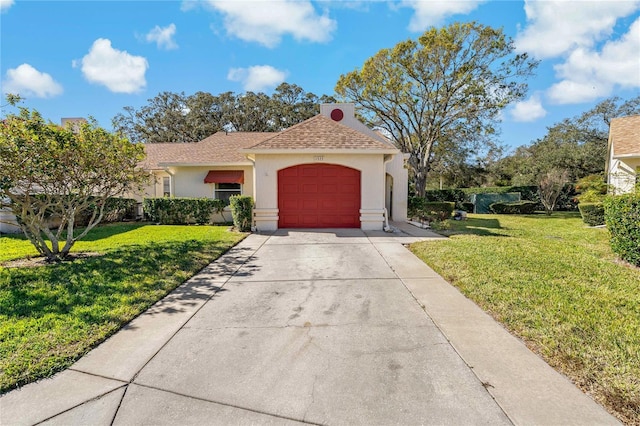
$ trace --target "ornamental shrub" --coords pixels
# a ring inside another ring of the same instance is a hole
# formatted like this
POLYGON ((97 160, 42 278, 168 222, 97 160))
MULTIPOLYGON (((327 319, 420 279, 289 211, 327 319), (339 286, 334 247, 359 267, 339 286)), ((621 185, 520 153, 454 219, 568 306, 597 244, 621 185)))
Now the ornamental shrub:
POLYGON ((431 221, 437 220, 441 222, 450 218, 455 208, 455 202, 428 202, 425 198, 415 197, 409 197, 408 202, 408 216, 411 218, 418 218, 422 220, 431 221))
POLYGON ((424 212, 424 208, 427 200, 423 197, 415 196, 410 196, 408 199, 408 209, 407 213, 409 218, 417 218, 420 214, 424 212))
POLYGON ((599 226, 605 224, 605 213, 604 206, 602 202, 581 202, 578 206, 582 219, 584 223, 590 226, 599 226))
POLYGON ((606 198, 604 204, 606 225, 611 235, 611 249, 623 259, 632 264, 640 267, 640 193, 635 193, 606 198))
POLYGON ((162 224, 208 224, 212 223, 212 216, 223 211, 225 204, 222 200, 206 198, 176 198, 161 197, 157 198, 145 198, 143 201, 143 210, 150 221, 162 224))
POLYGON ((234 225, 236 229, 242 232, 250 232, 253 221, 252 215, 253 203, 253 199, 249 196, 241 196, 235 195, 230 197, 230 206, 234 225))
POLYGON ((498 214, 530 214, 534 213, 538 204, 537 202, 525 200, 526 201, 508 202, 499 202, 490 204, 490 209, 493 213, 498 214))
POLYGON ((441 222, 451 218, 451 216, 455 208, 455 202, 426 202, 424 206, 424 210, 425 216, 429 218, 434 219, 441 222))

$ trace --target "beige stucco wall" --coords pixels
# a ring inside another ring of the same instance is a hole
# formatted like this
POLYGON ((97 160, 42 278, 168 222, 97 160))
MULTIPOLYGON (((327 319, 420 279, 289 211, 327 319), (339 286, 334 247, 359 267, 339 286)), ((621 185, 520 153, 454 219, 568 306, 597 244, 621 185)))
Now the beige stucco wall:
MULTIPOLYGON (((172 194, 176 197, 204 197, 213 198, 215 184, 205 184, 204 179, 210 170, 244 170, 244 183, 242 186, 242 195, 253 195, 253 170, 251 166, 223 166, 221 167, 201 166, 195 167, 168 167, 168 172, 173 175, 171 180, 172 186, 172 194)), ((162 196, 162 179, 160 179, 158 190, 159 196, 162 196)))
POLYGON ((405 164, 407 155, 400 153, 393 156, 392 160, 386 163, 386 172, 392 179, 393 188, 386 189, 387 197, 390 192, 393 198, 387 207, 390 211, 390 219, 399 222, 407 220, 408 180, 408 170, 405 164))
POLYGON ((295 165, 317 163, 335 164, 356 169, 361 172, 361 208, 360 212, 361 228, 367 230, 383 229, 384 218, 383 214, 385 205, 385 168, 382 154, 309 154, 259 154, 255 156, 254 196, 256 203, 254 214, 257 231, 271 231, 277 229, 278 223, 278 187, 277 174, 279 170, 295 165))

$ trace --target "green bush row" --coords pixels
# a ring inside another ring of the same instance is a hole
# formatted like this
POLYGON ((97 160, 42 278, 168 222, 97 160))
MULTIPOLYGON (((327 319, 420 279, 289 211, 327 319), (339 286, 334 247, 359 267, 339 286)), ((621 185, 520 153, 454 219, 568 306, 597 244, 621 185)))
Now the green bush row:
POLYGON ((251 232, 252 220, 253 198, 249 196, 236 196, 230 196, 230 206, 233 218, 234 225, 240 232, 251 232))
MULTIPOLYGON (((433 190, 426 191, 425 198, 429 201, 443 201, 454 202, 457 209, 464 210, 470 212, 474 209, 469 209, 463 204, 470 201, 470 196, 474 194, 491 194, 495 193, 499 194, 516 192, 521 194, 521 200, 526 201, 532 201, 536 203, 536 210, 545 210, 541 202, 537 186, 508 186, 504 187, 485 187, 433 190)), ((558 200, 556 210, 576 210, 577 206, 576 197, 577 193, 573 185, 567 184, 564 189, 558 200)))
POLYGON ((150 221, 162 224, 211 224, 215 213, 222 213, 225 206, 224 200, 205 198, 178 198, 161 197, 157 198, 145 198, 143 201, 143 209, 147 217, 150 221))
POLYGON ((533 201, 524 200, 526 201, 510 202, 500 202, 491 204, 489 207, 492 212, 496 214, 530 214, 534 213, 537 207, 537 203, 533 201))
POLYGON ((583 202, 578 205, 578 207, 584 223, 590 226, 599 226, 605 224, 605 212, 603 203, 598 202, 594 203, 589 203, 583 202))
POLYGON ((605 217, 605 221, 611 236, 611 244, 612 250, 629 263, 640 266, 640 193, 609 197, 604 201, 605 217))
POLYGON ((455 202, 428 202, 425 198, 417 197, 410 197, 408 201, 408 213, 409 217, 414 217, 430 221, 443 221, 450 218, 455 208, 455 202))

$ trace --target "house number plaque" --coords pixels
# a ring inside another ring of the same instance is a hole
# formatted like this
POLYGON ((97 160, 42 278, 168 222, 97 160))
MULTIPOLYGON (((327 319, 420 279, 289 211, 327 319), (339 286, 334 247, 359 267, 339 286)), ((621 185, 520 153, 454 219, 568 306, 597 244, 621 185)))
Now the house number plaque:
POLYGON ((324 157, 322 156, 314 156, 313 159, 315 161, 323 161, 324 159, 324 157))

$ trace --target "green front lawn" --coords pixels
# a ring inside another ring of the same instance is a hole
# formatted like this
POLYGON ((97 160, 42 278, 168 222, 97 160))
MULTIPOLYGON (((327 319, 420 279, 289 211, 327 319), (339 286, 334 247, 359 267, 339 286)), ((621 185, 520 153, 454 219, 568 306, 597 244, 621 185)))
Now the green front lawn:
POLYGON ((555 213, 550 217, 539 215, 524 216, 506 215, 470 215, 469 221, 451 222, 450 239, 412 244, 412 251, 446 279, 523 340, 550 364, 565 374, 624 421, 633 424, 640 424, 640 269, 620 264, 608 245, 609 234, 606 229, 586 227, 577 213, 555 213))
MULTIPOLYGON (((202 268, 225 252, 243 238, 246 234, 232 232, 221 226, 162 226, 138 224, 117 224, 97 227, 74 246, 72 253, 89 252, 97 255, 55 265, 31 267, 0 267, 0 393, 15 387, 50 375, 65 368, 202 268)), ((7 261, 38 255, 29 242, 18 236, 2 236, 0 240, 0 264, 7 261)))

